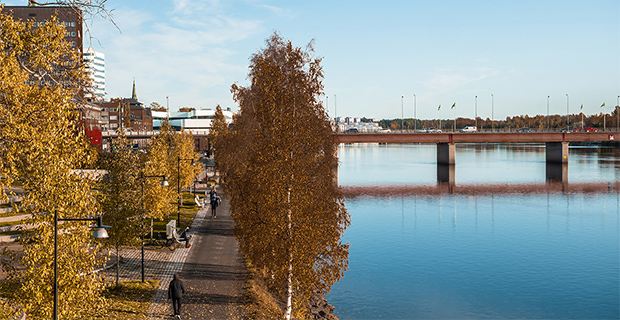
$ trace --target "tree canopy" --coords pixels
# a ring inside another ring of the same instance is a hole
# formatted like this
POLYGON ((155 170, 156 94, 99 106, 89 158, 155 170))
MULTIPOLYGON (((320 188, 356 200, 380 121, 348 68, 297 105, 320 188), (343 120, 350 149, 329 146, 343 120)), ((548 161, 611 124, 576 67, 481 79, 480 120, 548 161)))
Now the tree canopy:
MULTIPOLYGON (((54 212, 58 209, 60 218, 82 218, 99 214, 94 188, 95 180, 76 170, 92 165, 96 155, 78 128, 79 93, 88 88, 89 82, 78 54, 63 40, 65 31, 55 20, 33 29, 33 23, 15 21, 8 15, 0 13, 0 156, 0 189, 9 191, 0 193, 0 200, 7 201, 9 195, 15 191, 15 182, 20 181, 23 199, 20 209, 32 216, 28 221, 35 229, 23 230, 20 242, 23 246, 22 253, 12 257, 23 269, 10 271, 8 280, 0 285, 16 285, 15 289, 10 291, 29 315, 35 318, 51 318, 53 293, 54 212)), ((104 285, 99 276, 90 272, 102 264, 93 253, 98 246, 92 239, 86 222, 66 222, 60 226, 72 232, 60 232, 58 239, 58 269, 59 315, 63 318, 91 318, 92 312, 91 305, 104 305, 104 298, 99 294, 104 285)))
POLYGON ((266 47, 252 56, 249 74, 250 87, 231 86, 234 98, 239 104, 240 110, 231 129, 219 124, 214 126, 216 160, 223 177, 223 183, 229 196, 236 234, 243 252, 253 264, 268 274, 267 280, 286 301, 284 318, 301 317, 306 313, 305 303, 314 289, 325 292, 340 279, 347 267, 348 245, 341 243, 341 235, 349 223, 349 216, 344 206, 344 199, 333 182, 334 173, 333 168, 337 165, 336 140, 320 98, 323 89, 321 59, 315 56, 311 44, 305 50, 294 46, 276 33, 266 41, 266 47))

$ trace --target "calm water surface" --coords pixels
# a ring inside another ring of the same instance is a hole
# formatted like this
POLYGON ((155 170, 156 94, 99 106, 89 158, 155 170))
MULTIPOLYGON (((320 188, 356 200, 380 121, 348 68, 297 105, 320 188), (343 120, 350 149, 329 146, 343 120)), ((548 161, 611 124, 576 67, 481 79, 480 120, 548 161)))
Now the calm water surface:
MULTIPOLYGON (((397 185, 423 183, 436 183, 436 148, 434 144, 389 144, 385 145, 369 144, 341 146, 338 153, 340 161, 339 174, 339 185, 397 185)), ((545 144, 456 144, 456 165, 455 169, 456 183, 526 183, 545 182, 545 144)), ((620 181, 620 148, 580 147, 569 147, 568 182, 602 181, 620 181)))
MULTIPOLYGON (((450 195, 347 199, 347 205, 353 221, 343 238, 350 243, 350 269, 326 298, 336 307, 335 314, 342 319, 618 319, 620 315, 620 200, 617 192, 598 194, 482 195, 476 196, 450 195)), ((435 183, 435 146, 418 145, 376 146, 347 146, 340 149, 341 165, 339 175, 341 185, 358 185, 435 183)), ((497 183, 545 182, 544 148, 540 146, 519 147, 500 145, 490 148, 466 147, 457 149, 456 181, 463 183, 497 183)), ((571 148, 569 159, 569 181, 617 181, 619 176, 620 160, 617 149, 571 148)))

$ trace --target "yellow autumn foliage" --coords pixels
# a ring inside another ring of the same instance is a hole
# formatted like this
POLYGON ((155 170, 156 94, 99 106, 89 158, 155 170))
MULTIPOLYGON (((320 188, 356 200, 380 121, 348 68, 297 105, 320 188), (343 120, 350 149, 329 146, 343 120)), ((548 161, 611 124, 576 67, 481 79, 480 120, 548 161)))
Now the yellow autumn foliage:
MULTIPOLYGON (((78 111, 82 103, 77 99, 90 85, 82 67, 81 58, 63 39, 65 31, 55 20, 37 28, 31 23, 17 22, 7 15, 0 13, 0 156, 0 190, 0 200, 7 201, 9 195, 18 191, 23 192, 22 211, 31 215, 29 222, 34 229, 23 230, 20 242, 23 246, 21 254, 13 256, 14 262, 24 269, 11 271, 6 283, 17 285, 17 290, 11 295, 25 310, 31 319, 51 319, 53 304, 53 281, 54 211, 58 209, 61 218, 83 218, 98 215, 99 211, 94 190, 95 181, 79 174, 75 170, 91 165, 96 156, 77 127, 78 111), (21 182, 22 190, 11 189, 17 179, 21 182)), ((58 241, 58 268, 59 316, 66 319, 87 318, 93 313, 93 305, 104 306, 105 301, 100 294, 104 284, 100 276, 91 272, 102 264, 95 254, 99 246, 92 240, 88 222, 62 223, 58 241)))
POLYGON ((239 240, 240 248, 253 265, 267 274, 266 281, 285 301, 284 318, 302 318, 307 314, 306 302, 315 288, 325 294, 342 276, 348 265, 348 245, 341 243, 342 234, 350 222, 341 193, 334 184, 334 168, 337 164, 335 136, 320 98, 323 89, 321 59, 316 57, 311 46, 304 50, 283 39, 276 33, 266 41, 266 47, 252 56, 248 78, 251 83, 248 87, 232 86, 234 97, 241 107, 230 130, 220 123, 213 126, 216 159, 231 206, 232 216, 235 222, 235 234, 239 240))

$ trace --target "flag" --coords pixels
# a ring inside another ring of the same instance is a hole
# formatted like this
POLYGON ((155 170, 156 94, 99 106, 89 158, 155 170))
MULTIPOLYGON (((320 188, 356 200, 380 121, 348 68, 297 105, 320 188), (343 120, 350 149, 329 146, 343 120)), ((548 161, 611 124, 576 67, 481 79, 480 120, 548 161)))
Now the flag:
POLYGON ((451 109, 454 109, 456 104, 455 102, 451 107, 451 109))
POLYGON ((442 109, 441 108, 441 105, 439 105, 438 110, 442 109))
POLYGON ((605 107, 605 102, 603 102, 603 105, 602 103, 601 107, 605 107))
POLYGON ((583 105, 582 103, 580 110, 584 109, 583 108, 583 105))

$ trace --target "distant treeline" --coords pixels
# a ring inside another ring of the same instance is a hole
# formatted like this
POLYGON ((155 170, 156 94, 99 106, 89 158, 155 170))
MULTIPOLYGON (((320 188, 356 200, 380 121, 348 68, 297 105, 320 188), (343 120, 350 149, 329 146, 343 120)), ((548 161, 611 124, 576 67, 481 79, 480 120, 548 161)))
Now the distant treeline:
MULTIPOLYGON (((478 117, 477 119, 458 117, 456 120, 456 128, 459 129, 468 126, 473 126, 477 124, 479 130, 489 129, 493 128, 498 129, 505 129, 527 127, 534 129, 559 129, 567 126, 567 115, 538 115, 531 117, 527 115, 519 115, 521 116, 508 117, 504 120, 497 119, 492 122, 490 118, 485 119, 478 117)), ((439 119, 424 120, 420 119, 404 118, 406 119, 384 119, 379 121, 379 125, 384 128, 397 130, 402 129, 408 130, 426 128, 440 128, 439 119)), ((583 126, 588 127, 603 128, 604 118, 603 113, 591 115, 583 115, 583 126)), ((618 114, 620 109, 616 108, 613 112, 605 114, 605 126, 609 128, 618 126, 618 114)), ((570 114, 568 122, 570 126, 582 127, 582 114, 570 114)), ((454 125, 454 119, 443 119, 441 122, 441 128, 446 129, 451 129, 454 125)), ((361 118, 362 122, 369 122, 371 119, 361 118)))

